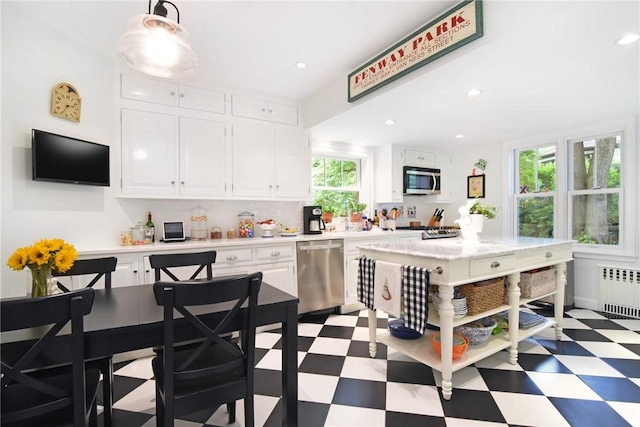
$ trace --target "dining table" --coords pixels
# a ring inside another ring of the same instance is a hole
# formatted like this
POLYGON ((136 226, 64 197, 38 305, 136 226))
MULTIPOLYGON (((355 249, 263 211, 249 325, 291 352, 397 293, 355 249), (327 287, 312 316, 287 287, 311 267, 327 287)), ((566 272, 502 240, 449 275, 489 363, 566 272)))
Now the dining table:
MULTIPOLYGON (((96 289, 92 311, 84 319, 85 360, 89 360, 132 351, 152 348, 163 345, 163 307, 156 304, 152 283, 138 286, 116 287, 109 289, 96 289)), ((281 324, 282 338, 282 426, 298 426, 297 340, 298 307, 298 298, 263 282, 259 292, 256 316, 258 326, 281 324)), ((36 328, 1 333, 2 349, 1 357, 3 361, 12 359, 15 352, 42 336, 43 331, 36 328)), ((71 358, 69 337, 64 330, 56 338, 45 353, 32 363, 36 366, 53 366, 70 362, 71 358)), ((204 323, 214 325, 222 319, 232 306, 230 302, 226 303, 197 306, 192 310, 204 323)), ((184 341, 197 337, 197 332, 182 318, 176 322, 176 340, 184 341)), ((224 332, 232 332, 240 330, 242 326, 238 320, 229 324, 224 332)))

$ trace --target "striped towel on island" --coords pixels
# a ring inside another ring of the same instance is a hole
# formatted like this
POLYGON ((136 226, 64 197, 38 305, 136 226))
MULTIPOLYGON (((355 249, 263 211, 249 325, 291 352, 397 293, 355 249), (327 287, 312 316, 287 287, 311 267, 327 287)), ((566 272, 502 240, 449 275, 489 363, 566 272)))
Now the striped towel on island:
POLYGON ((360 258, 359 260, 357 284, 357 295, 358 301, 364 304, 368 308, 372 310, 374 309, 374 284, 375 260, 371 259, 360 258))
POLYGON ((428 298, 429 276, 428 269, 419 267, 404 265, 402 268, 402 284, 404 300, 404 325, 409 328, 413 329, 422 334, 424 333, 426 322, 428 315, 428 298))

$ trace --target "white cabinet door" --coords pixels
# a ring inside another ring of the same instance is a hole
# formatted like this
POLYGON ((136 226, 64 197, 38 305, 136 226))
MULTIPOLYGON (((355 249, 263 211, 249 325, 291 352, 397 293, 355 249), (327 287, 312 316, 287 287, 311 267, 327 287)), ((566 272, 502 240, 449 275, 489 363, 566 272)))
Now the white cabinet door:
POLYGON ((296 283, 295 270, 294 261, 284 262, 258 265, 255 266, 255 270, 263 273, 263 282, 267 283, 285 292, 295 296, 298 295, 296 283))
POLYGON ((241 117, 275 122, 292 125, 298 125, 298 107, 287 105, 260 99, 245 97, 237 95, 232 95, 232 116, 241 117))
POLYGON ((126 194, 135 194, 174 195, 178 193, 176 184, 178 163, 177 128, 177 118, 172 115, 125 109, 122 109, 121 115, 122 135, 122 192, 126 194))
POLYGON ((438 203, 450 203, 452 200, 452 178, 453 174, 451 160, 451 156, 437 154, 437 166, 440 170, 441 178, 441 193, 435 197, 438 203))
POLYGON ((436 155, 433 153, 420 151, 416 150, 406 149, 405 152, 405 157, 404 164, 408 166, 433 167, 437 166, 436 165, 436 155))
POLYGON ((174 106, 178 106, 178 94, 179 88, 178 84, 169 82, 141 77, 141 76, 121 74, 121 97, 123 98, 174 106))
POLYGON ((345 305, 349 305, 358 303, 357 294, 357 284, 359 261, 359 252, 351 252, 349 253, 345 253, 345 305))
POLYGON ((233 155, 233 196, 264 197, 271 197, 274 193, 274 133, 271 129, 235 124, 233 128, 233 155))
POLYGON ((184 85, 180 85, 179 90, 179 105, 181 108, 185 108, 205 111, 223 114, 225 113, 225 94, 222 92, 184 85))
POLYGON ((298 107, 293 106, 271 102, 268 102, 268 120, 279 123, 297 126, 298 124, 298 107))
POLYGON ((275 135, 275 196, 285 198, 308 198, 310 194, 310 162, 309 138, 307 134, 299 133, 282 132, 278 131, 275 135))
POLYGON ((180 117, 180 195, 224 196, 226 192, 225 124, 220 122, 180 117))
POLYGON ((376 203, 403 202, 403 175, 403 153, 401 149, 394 145, 382 146, 378 148, 376 158, 376 178, 375 185, 376 203))
POLYGON ((145 274, 143 257, 139 255, 113 254, 117 259, 116 269, 112 274, 112 287, 131 286, 147 283, 153 283, 153 281, 148 281, 145 274))

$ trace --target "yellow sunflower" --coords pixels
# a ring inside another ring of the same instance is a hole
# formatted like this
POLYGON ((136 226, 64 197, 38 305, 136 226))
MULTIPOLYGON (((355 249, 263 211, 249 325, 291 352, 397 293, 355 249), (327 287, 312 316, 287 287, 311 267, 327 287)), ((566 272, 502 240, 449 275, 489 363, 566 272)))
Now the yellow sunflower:
POLYGON ((40 243, 36 243, 28 250, 29 256, 30 264, 35 264, 38 266, 42 266, 48 264, 50 260, 50 254, 49 250, 47 246, 40 243))
POLYGON ((73 247, 67 247, 60 250, 55 256, 55 268, 58 272, 63 273, 69 270, 73 265, 74 261, 77 257, 77 253, 73 247))
POLYGON ((23 270, 26 265, 27 265, 29 257, 28 253, 27 248, 19 248, 9 257, 7 264, 10 268, 14 270, 19 271, 23 270))

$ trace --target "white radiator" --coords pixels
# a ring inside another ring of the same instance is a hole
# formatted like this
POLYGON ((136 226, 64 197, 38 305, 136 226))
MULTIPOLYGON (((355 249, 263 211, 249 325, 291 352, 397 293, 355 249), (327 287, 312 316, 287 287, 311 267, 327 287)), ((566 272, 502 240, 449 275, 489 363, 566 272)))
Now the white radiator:
POLYGON ((599 278, 598 281, 599 288, 598 303, 601 311, 613 314, 640 319, 640 271, 628 269, 608 267, 598 267, 599 278))

